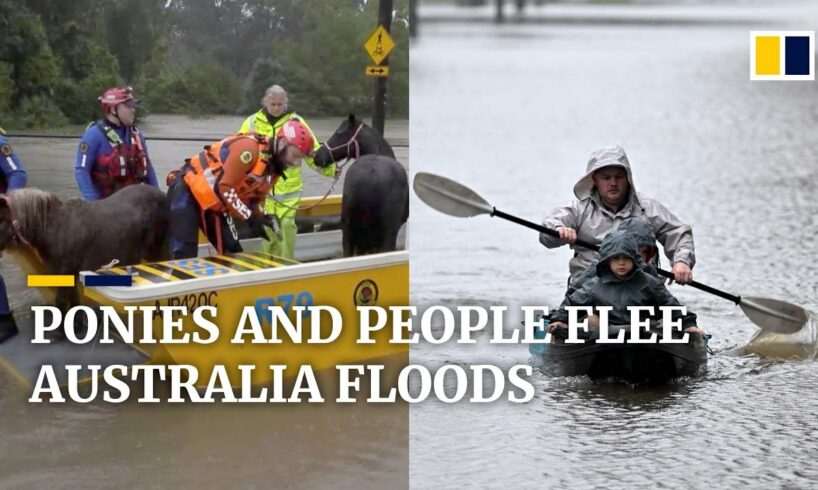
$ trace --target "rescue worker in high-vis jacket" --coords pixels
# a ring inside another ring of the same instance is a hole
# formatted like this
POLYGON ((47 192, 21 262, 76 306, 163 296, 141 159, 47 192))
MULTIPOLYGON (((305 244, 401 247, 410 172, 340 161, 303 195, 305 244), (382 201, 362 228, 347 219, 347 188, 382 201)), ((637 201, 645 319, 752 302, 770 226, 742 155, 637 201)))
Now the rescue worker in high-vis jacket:
MULTIPOLYGON (((4 135, 4 131, 0 129, 0 170, 0 193, 5 193, 16 189, 25 187, 27 180, 27 175, 19 158, 10 145, 4 135)), ((0 343, 16 334, 18 331, 15 320, 11 311, 3 278, 0 275, 0 343)))
MULTIPOLYGON (((274 188, 269 194, 264 205, 264 213, 276 215, 280 224, 280 235, 267 228, 266 232, 267 238, 264 242, 264 251, 273 255, 293 259, 297 231, 295 216, 300 203, 303 186, 300 164, 285 169, 286 179, 279 179, 274 188)), ((312 132, 302 117, 288 107, 287 92, 281 87, 273 84, 266 92, 261 102, 263 107, 257 112, 245 119, 238 133, 254 132, 268 137, 277 133, 286 122, 293 120, 300 121, 312 136, 312 132)), ((312 156, 308 156, 303 159, 309 166, 323 175, 331 178, 335 176, 336 169, 334 165, 320 168, 315 165, 312 156)), ((317 150, 320 146, 313 134, 313 150, 317 150)))
POLYGON ((242 252, 234 219, 251 220, 277 231, 278 223, 275 215, 263 214, 262 205, 266 195, 280 177, 286 178, 286 168, 297 165, 314 150, 314 137, 307 127, 296 119, 283 124, 274 137, 269 138, 255 133, 231 136, 207 146, 200 153, 189 158, 179 171, 173 172, 168 178, 169 184, 168 195, 171 205, 171 252, 175 259, 196 257, 198 248, 198 229, 202 229, 219 254, 242 252))
POLYGON ((78 148, 75 167, 75 176, 84 200, 93 201, 105 198, 122 188, 131 184, 144 183, 158 187, 157 178, 149 157, 144 137, 134 124, 138 100, 134 98, 131 87, 116 87, 105 90, 98 99, 105 117, 90 124, 81 139, 78 148))

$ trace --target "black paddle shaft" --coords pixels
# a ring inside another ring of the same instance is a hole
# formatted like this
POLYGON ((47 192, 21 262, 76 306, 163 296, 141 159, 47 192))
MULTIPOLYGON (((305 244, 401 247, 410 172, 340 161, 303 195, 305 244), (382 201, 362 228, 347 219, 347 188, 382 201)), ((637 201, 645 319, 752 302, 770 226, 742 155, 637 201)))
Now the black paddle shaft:
MULTIPOLYGON (((496 216, 557 238, 559 238, 559 233, 554 230, 503 212, 493 208, 492 217, 496 216)), ((741 304, 741 297, 733 295, 706 285, 692 280, 688 285, 731 301, 737 305, 741 304)), ((577 239, 574 244, 594 251, 599 251, 599 246, 577 239)), ((674 273, 661 269, 656 270, 661 275, 668 278, 674 278, 674 273)))

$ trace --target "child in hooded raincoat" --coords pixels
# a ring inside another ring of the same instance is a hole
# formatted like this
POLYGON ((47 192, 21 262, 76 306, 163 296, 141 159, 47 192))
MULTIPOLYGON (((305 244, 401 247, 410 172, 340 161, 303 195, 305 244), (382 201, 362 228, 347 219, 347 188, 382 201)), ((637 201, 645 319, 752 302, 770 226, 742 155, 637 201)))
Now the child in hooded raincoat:
MULTIPOLYGON (((609 314, 609 323, 617 325, 631 324, 629 306, 657 306, 656 314, 659 315, 658 306, 682 306, 679 302, 667 289, 660 279, 646 271, 644 262, 638 252, 638 244, 631 232, 618 229, 608 234, 603 241, 600 251, 600 258, 595 267, 595 276, 587 280, 578 288, 569 294, 561 306, 551 314, 549 331, 559 328, 566 328, 568 317, 566 306, 613 306, 612 310, 609 314)), ((684 331, 692 333, 704 333, 696 325, 696 315, 690 312, 683 316, 680 312, 674 312, 674 320, 681 319, 684 331)))
MULTIPOLYGON (((636 265, 652 276, 659 277, 657 270, 659 265, 658 252, 658 248, 656 242, 656 237, 649 223, 641 217, 628 217, 621 221, 617 228, 608 234, 618 232, 629 234, 636 240, 638 248, 639 256, 636 265)), ((566 292, 566 297, 576 290, 582 287, 585 282, 597 276, 597 269, 600 259, 595 259, 586 269, 574 282, 570 283, 566 292)))

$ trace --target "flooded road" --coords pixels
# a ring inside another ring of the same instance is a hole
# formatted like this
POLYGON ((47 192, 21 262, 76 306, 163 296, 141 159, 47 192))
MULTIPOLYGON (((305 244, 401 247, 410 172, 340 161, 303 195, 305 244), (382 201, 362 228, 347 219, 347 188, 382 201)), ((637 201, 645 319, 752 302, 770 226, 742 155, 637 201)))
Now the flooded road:
MULTIPOLYGON (((0 488, 208 488, 406 488, 408 484, 408 408, 403 405, 261 405, 143 405, 132 401, 118 406, 101 403, 40 406, 26 403, 31 391, 5 370, 0 368, 0 488)), ((241 117, 218 117, 205 119, 153 115, 141 125, 162 189, 167 172, 180 166, 185 158, 199 151, 206 142, 151 141, 151 136, 221 138, 239 128, 241 117)), ((29 173, 29 186, 45 189, 64 197, 79 196, 73 173, 77 140, 19 139, 10 140, 29 173)), ((25 287, 25 279, 15 264, 4 256, 0 264, 8 288, 11 304, 17 318, 27 317, 30 305, 43 303, 37 291, 25 287)), ((305 168, 305 196, 324 195, 333 182, 305 168)), ((309 120, 320 141, 328 137, 344 118, 309 120)), ((408 121, 386 121, 386 136, 407 143, 408 121)), ((395 147, 397 158, 408 166, 408 147, 395 147)), ((342 178, 332 192, 342 193, 342 178)), ((73 129, 79 136, 83 128, 73 129)))
MULTIPOLYGON (((766 10, 756 1, 750 9, 723 4, 713 10, 706 6, 638 7, 638 20, 628 23, 629 7, 584 6, 571 23, 548 22, 496 25, 486 22, 430 22, 422 26, 411 56, 412 172, 426 171, 454 178, 475 190, 500 210, 538 222, 553 208, 571 201, 573 184, 583 174, 590 151, 605 145, 621 144, 628 153, 638 191, 658 199, 693 228, 698 259, 694 279, 735 294, 775 297, 818 311, 818 192, 818 82, 749 82, 749 30, 816 28, 818 9, 806 3, 766 10), (617 22, 599 21, 616 9, 617 22), (591 25, 582 24, 582 14, 595 18, 591 25), (710 19, 699 27, 689 17, 710 19)), ((745 485, 805 488, 818 482, 818 417, 818 364, 811 361, 769 362, 756 357, 730 357, 725 351, 746 344, 757 330, 734 304, 699 291, 674 285, 670 290, 699 317, 699 325, 714 336, 707 375, 656 389, 594 384, 583 378, 551 378, 535 372, 536 399, 526 404, 451 405, 429 402, 410 408, 411 484, 414 488, 610 487, 626 485, 688 487, 745 485)), ((539 244, 536 232, 487 216, 459 220, 436 212, 412 196, 412 303, 416 305, 509 305, 512 312, 522 305, 556 305, 561 301, 568 273, 569 249, 547 250, 539 244)), ((412 350, 412 362, 428 365, 489 363, 505 367, 529 362, 527 346, 422 345, 412 350)), ((564 16, 571 6, 553 6, 564 16)))

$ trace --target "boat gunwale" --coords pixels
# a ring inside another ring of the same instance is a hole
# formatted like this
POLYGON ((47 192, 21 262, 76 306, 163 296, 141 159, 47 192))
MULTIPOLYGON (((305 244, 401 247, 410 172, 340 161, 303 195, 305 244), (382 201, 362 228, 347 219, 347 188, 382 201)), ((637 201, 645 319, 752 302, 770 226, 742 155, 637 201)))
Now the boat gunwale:
POLYGON ((692 334, 688 342, 684 343, 658 343, 629 342, 621 343, 599 343, 569 344, 565 343, 537 344, 543 346, 541 352, 533 352, 532 349, 528 349, 532 355, 541 357, 549 362, 559 362, 597 354, 603 351, 629 351, 648 350, 661 351, 694 363, 707 362, 707 353, 702 334, 692 334), (699 338, 692 337, 698 335, 699 338))
MULTIPOLYGON (((409 260, 409 250, 398 251, 296 264, 273 268, 194 278, 185 280, 127 287, 117 286, 93 287, 93 291, 85 291, 96 296, 101 296, 114 303, 139 303, 184 294, 191 294, 209 290, 249 286, 309 278, 331 274, 353 272, 376 268, 407 264, 409 260)), ((91 271, 82 271, 81 276, 95 274, 91 271)))

